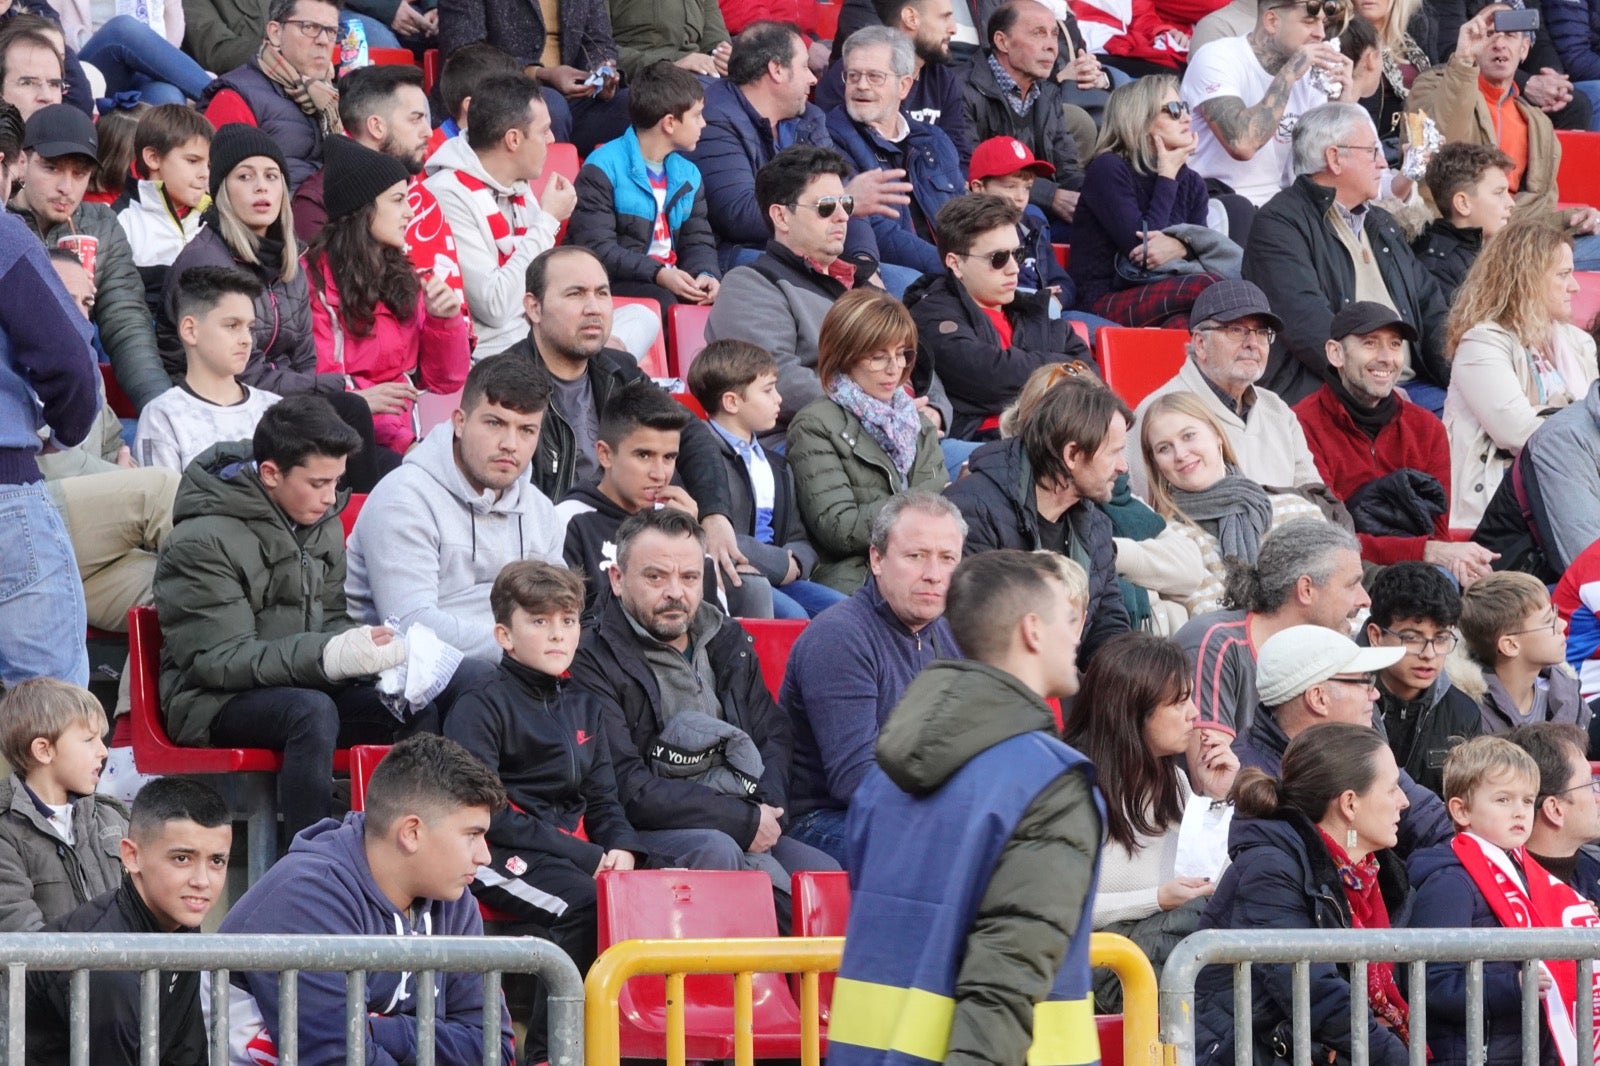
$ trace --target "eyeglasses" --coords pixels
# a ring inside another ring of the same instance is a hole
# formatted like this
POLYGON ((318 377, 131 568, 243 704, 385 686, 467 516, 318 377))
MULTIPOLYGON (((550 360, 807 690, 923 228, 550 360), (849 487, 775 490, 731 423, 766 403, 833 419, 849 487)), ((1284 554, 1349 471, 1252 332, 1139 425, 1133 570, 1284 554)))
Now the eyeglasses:
POLYGON ((819 218, 826 219, 831 218, 836 209, 842 208, 844 214, 847 218, 852 215, 855 202, 853 196, 843 195, 838 197, 832 196, 820 198, 813 204, 796 201, 790 208, 806 207, 816 211, 819 218))
POLYGON ((1596 795, 1600 795, 1600 776, 1595 776, 1586 781, 1581 781, 1564 789, 1547 794, 1550 795, 1562 795, 1588 786, 1596 795))
POLYGON ((1334 676, 1327 679, 1329 681, 1362 688, 1368 690, 1375 689, 1377 684, 1377 675, 1369 673, 1355 677, 1334 676))
POLYGON ((302 37, 316 41, 327 41, 331 42, 337 39, 339 32, 338 25, 330 26, 324 25, 311 20, 298 19, 284 20, 282 25, 295 27, 302 37))
POLYGON ((843 75, 844 82, 851 87, 863 82, 874 88, 880 88, 894 75, 889 72, 878 70, 844 70, 843 75))
POLYGON ((1558 633, 1561 622, 1559 614, 1554 614, 1548 622, 1526 629, 1508 632, 1504 636, 1517 636, 1548 631, 1553 634, 1558 633))
POLYGON ((1004 269, 1008 261, 1015 261, 1019 266, 1023 263, 1025 256, 1024 248, 1019 247, 999 250, 988 253, 956 253, 963 258, 976 258, 987 261, 991 268, 997 270, 1004 269))
POLYGON ((1230 324, 1206 327, 1201 327, 1199 331, 1221 333, 1234 343, 1242 345, 1252 336, 1259 338, 1266 346, 1271 346, 1276 338, 1276 330, 1270 327, 1250 327, 1231 322, 1230 324))
POLYGON ((1323 19, 1330 22, 1341 16, 1344 10, 1344 5, 1334 0, 1292 0, 1293 2, 1274 5, 1274 9, 1297 8, 1302 8, 1308 18, 1317 19, 1323 19))
POLYGON ((912 349, 907 348, 875 354, 863 360, 864 365, 872 372, 881 372, 893 366, 909 366, 914 360, 916 352, 912 349))
POLYGON ((1187 102, 1179 100, 1165 102, 1158 109, 1169 117, 1176 120, 1190 113, 1190 108, 1187 102))
POLYGON ((15 79, 14 85, 18 88, 30 92, 36 92, 42 88, 47 88, 56 93, 63 93, 65 88, 65 81, 61 79, 44 79, 33 76, 22 76, 15 79))
POLYGON ((1372 162, 1376 163, 1380 157, 1382 150, 1382 146, 1377 144, 1370 146, 1340 145, 1334 145, 1341 150, 1356 153, 1366 153, 1372 162))
POLYGON ((1408 653, 1421 655, 1430 647, 1438 656, 1447 656, 1458 646, 1459 636, 1452 631, 1440 633, 1431 638, 1416 636, 1406 636, 1384 627, 1379 627, 1383 633, 1400 641, 1408 653))

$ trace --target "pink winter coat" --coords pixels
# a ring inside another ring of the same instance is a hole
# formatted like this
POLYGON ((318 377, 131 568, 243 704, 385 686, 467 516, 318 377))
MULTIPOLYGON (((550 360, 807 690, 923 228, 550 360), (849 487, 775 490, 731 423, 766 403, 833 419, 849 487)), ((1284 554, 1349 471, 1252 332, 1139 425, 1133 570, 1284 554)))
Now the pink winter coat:
MULTIPOLYGON (((339 294, 325 264, 321 269, 322 295, 318 293, 317 281, 303 259, 311 289, 310 300, 319 371, 350 375, 358 389, 409 377, 421 391, 447 395, 463 388, 471 361, 467 319, 459 314, 444 319, 428 315, 420 294, 414 314, 402 322, 381 302, 375 309, 371 334, 357 337, 341 320, 336 326, 333 318, 339 314, 339 294)), ((404 413, 374 414, 376 443, 402 455, 417 440, 410 408, 404 413)))

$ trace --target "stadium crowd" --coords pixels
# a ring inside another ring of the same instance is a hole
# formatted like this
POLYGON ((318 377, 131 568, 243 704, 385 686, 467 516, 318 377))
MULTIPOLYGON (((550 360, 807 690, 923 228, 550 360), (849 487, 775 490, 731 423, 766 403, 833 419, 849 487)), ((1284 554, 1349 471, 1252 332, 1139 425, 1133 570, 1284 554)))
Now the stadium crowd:
MULTIPOLYGON (((223 895, 234 814, 205 783, 144 773, 135 758, 129 669, 109 711, 90 692, 89 634, 127 631, 132 608, 153 608, 161 636, 158 726, 176 745, 280 750, 281 859, 225 911, 223 932, 480 935, 483 906, 556 942, 585 971, 597 956, 597 877, 647 867, 764 872, 785 934, 794 872, 849 870, 855 902, 829 1037, 844 1066, 902 1052, 878 1014, 912 983, 952 1002, 929 1059, 1021 1063, 1052 1002, 1119 1010, 1118 982, 1089 972, 1089 931, 1130 936, 1157 966, 1195 929, 1599 925, 1600 751, 1600 326, 1575 311, 1582 285, 1600 285, 1600 207, 1562 196, 1562 131, 1600 131, 1600 14, 1577 0, 847 0, 821 28, 811 0, 193 0, 119 4, 0 0, 0 755, 0 931, 197 931, 223 895), (771 691, 741 618, 805 621, 771 691), (337 751, 393 744, 351 813, 333 777, 337 751), (1168 380, 1118 391, 1173 336, 1186 337, 1168 380), (663 338, 690 311, 705 329, 668 370, 663 338), (1162 328, 1113 353, 1097 340, 1119 326, 1162 328), (1207 831, 1205 812, 1227 799, 1232 823, 1207 831)), ((1409 1062, 1408 974, 1380 961, 1354 986, 1347 967, 1312 967, 1312 1042, 1330 1062, 1351 1055, 1351 989, 1367 995, 1371 1062, 1409 1062)), ((273 975, 232 973, 231 1062, 275 1061, 280 991, 273 975)), ((481 986, 461 975, 438 979, 438 1062, 467 1064, 514 1030, 485 1033, 481 986)), ((141 990, 132 974, 92 978, 94 1061, 135 1062, 141 990)), ((404 974, 368 981, 369 1062, 412 1062, 416 995, 404 974)), ((1427 967, 1428 1057, 1439 1066, 1468 1061, 1464 966, 1427 967)), ((160 1062, 209 1062, 199 981, 182 976, 161 991, 160 1062)), ((1259 964, 1252 990, 1256 1062, 1289 1060, 1290 970, 1259 964)), ((1484 965, 1488 1062, 1521 1061, 1521 969, 1484 965)), ((61 1062, 70 1034, 66 975, 30 976, 29 1062, 61 1062)), ((342 980, 301 975, 298 1049, 316 1058, 343 1046, 342 980)), ((1543 1061, 1572 1066, 1576 967, 1540 964, 1543 1061)), ((1202 980, 1197 1021, 1202 1062, 1233 1060, 1232 980, 1219 968, 1202 980)), ((547 1058, 539 999, 520 1061, 547 1058)), ((1084 1008, 1054 1023, 1069 1042, 1094 1038, 1084 1008)))

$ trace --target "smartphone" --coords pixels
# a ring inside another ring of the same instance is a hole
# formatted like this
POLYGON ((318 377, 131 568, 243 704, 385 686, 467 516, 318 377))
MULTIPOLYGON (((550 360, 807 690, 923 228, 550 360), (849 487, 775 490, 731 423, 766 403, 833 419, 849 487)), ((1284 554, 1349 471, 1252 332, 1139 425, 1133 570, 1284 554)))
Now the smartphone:
POLYGON ((1495 32, 1536 32, 1540 26, 1540 11, 1535 9, 1514 10, 1510 9, 1496 11, 1491 22, 1495 32))

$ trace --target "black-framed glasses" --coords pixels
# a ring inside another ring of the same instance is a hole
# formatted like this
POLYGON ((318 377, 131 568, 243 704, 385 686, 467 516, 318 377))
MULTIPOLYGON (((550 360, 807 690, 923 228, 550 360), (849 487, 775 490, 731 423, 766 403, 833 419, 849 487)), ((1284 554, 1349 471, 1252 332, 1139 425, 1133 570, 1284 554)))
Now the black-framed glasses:
POLYGON ((1372 162, 1376 163, 1379 159, 1382 151, 1382 145, 1375 144, 1371 146, 1341 145, 1335 145, 1339 150, 1355 153, 1366 153, 1372 162))
POLYGON ((1004 269, 1008 261, 1014 261, 1020 266, 1025 260, 1025 251, 1021 246, 1013 248, 997 250, 989 253, 956 253, 963 258, 975 258, 986 261, 991 268, 995 270, 1004 269))
POLYGON ((1429 638, 1418 636, 1407 636, 1396 632, 1386 627, 1380 627, 1381 632, 1398 640, 1409 654, 1421 655, 1430 647, 1438 656, 1448 656, 1459 644, 1459 636, 1453 631, 1446 631, 1429 638))
POLYGON ((790 207, 805 207, 815 210, 820 219, 828 219, 833 215, 836 209, 842 209, 846 217, 852 216, 855 203, 854 197, 849 195, 821 197, 814 203, 808 203, 797 201, 790 207))
POLYGON ((1327 679, 1329 681, 1370 690, 1375 689, 1377 685, 1377 675, 1369 673, 1354 677, 1334 676, 1327 679))
POLYGON ((876 353, 863 360, 864 365, 872 372, 881 372, 893 366, 905 367, 911 364, 915 357, 915 349, 903 348, 898 350, 876 353))
POLYGON ((1271 347, 1277 335, 1275 328, 1265 326, 1257 327, 1246 326, 1235 323, 1218 325, 1200 328, 1200 332, 1221 333, 1234 343, 1243 345, 1252 335, 1259 338, 1265 345, 1271 347))
POLYGON ((878 70, 847 70, 843 71, 843 79, 846 85, 854 86, 864 82, 872 88, 881 88, 894 75, 889 72, 878 70))
POLYGON ((287 19, 281 25, 295 27, 303 37, 317 41, 327 41, 331 42, 337 39, 339 32, 338 25, 328 26, 311 20, 299 19, 287 19))
POLYGON ((1166 101, 1160 105, 1159 111, 1166 114, 1169 118, 1176 120, 1190 113, 1190 108, 1187 102, 1182 100, 1166 101))

